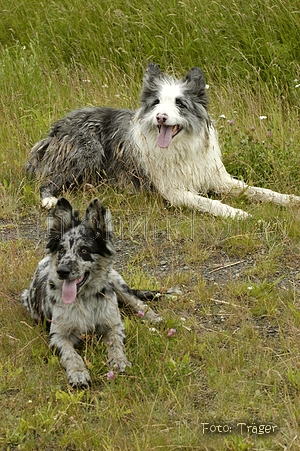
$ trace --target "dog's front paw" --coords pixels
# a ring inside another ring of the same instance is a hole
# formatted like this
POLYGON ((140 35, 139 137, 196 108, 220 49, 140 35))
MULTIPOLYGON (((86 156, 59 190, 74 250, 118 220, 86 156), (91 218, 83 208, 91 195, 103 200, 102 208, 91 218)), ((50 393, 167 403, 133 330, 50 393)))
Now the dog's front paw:
POLYGON ((251 217, 251 214, 248 213, 241 209, 234 208, 226 205, 226 208, 224 212, 222 212, 222 216, 225 217, 227 217, 239 220, 243 220, 251 217))
POLYGON ((42 203, 42 208, 44 208, 48 210, 52 209, 56 204, 58 199, 56 197, 53 196, 49 197, 43 198, 42 203))
POLYGON ((68 379, 68 383, 74 388, 86 388, 91 385, 91 381, 89 373, 87 369, 83 370, 69 370, 67 374, 68 379))
POLYGON ((240 209, 234 209, 236 210, 233 217, 239 220, 248 219, 246 218, 251 218, 251 215, 248 213, 240 209))
POLYGON ((114 355, 110 355, 109 358, 108 364, 111 369, 116 371, 120 373, 124 373, 126 368, 127 367, 131 367, 132 365, 127 359, 125 356, 126 355, 120 356, 114 355))
POLYGON ((288 196, 289 200, 289 204, 290 203, 293 205, 300 204, 300 197, 295 195, 290 195, 288 196))
POLYGON ((120 373, 124 373, 126 368, 126 367, 130 367, 133 365, 128 361, 126 360, 124 361, 125 360, 114 363, 113 368, 120 373))

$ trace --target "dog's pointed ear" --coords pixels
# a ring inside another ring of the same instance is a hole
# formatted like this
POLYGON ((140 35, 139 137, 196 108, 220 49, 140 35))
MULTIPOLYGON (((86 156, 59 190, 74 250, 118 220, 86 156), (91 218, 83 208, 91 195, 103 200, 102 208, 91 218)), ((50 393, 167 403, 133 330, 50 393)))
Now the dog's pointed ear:
POLYGON ((100 237, 105 240, 111 240, 113 236, 113 232, 111 215, 110 211, 103 206, 97 198, 92 200, 89 205, 86 211, 84 220, 86 226, 93 230, 94 230, 96 238, 100 237))
POLYGON ((145 72, 144 78, 144 82, 147 81, 149 82, 150 81, 154 78, 156 79, 161 77, 162 75, 162 73, 158 65, 152 62, 150 63, 149 63, 147 68, 145 72))
POLYGON ((79 223, 78 215, 73 209, 71 205, 68 200, 62 197, 63 198, 58 199, 57 203, 54 208, 51 212, 48 218, 48 228, 47 226, 49 240, 47 246, 50 251, 55 251, 63 235, 71 228, 75 226, 79 223))
POLYGON ((142 103, 146 101, 149 97, 149 96, 153 96, 154 94, 157 90, 157 82, 162 79, 163 75, 159 67, 159 66, 154 63, 149 63, 144 75, 142 90, 140 98, 140 100, 142 103))
POLYGON ((187 89, 190 94, 197 97, 199 102, 206 108, 208 103, 208 98, 206 90, 206 83, 204 75, 202 71, 199 67, 195 67, 191 69, 183 80, 186 84, 187 89))

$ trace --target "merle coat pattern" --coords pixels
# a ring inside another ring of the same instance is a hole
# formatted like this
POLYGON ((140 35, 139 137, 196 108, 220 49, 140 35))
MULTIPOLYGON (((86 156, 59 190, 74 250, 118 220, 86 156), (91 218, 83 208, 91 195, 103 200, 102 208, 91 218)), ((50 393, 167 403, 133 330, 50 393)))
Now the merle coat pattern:
POLYGON ((125 356, 123 343, 125 338, 124 329, 118 306, 118 301, 129 306, 135 313, 143 313, 145 319, 157 321, 161 319, 145 303, 138 299, 122 278, 113 268, 115 250, 112 241, 112 229, 110 212, 104 208, 96 198, 89 205, 82 221, 79 220, 78 215, 66 199, 60 198, 50 216, 48 249, 50 253, 40 261, 28 290, 25 290, 22 296, 23 305, 28 309, 35 321, 46 320, 50 330, 50 346, 57 349, 62 366, 66 369, 68 381, 74 387, 86 386, 90 384, 90 375, 82 359, 75 349, 81 340, 81 335, 95 332, 101 336, 107 345, 109 366, 121 372, 130 364, 125 356))
POLYGON ((122 187, 129 184, 148 189, 154 189, 173 205, 184 206, 219 216, 244 218, 248 216, 246 212, 227 205, 218 200, 208 198, 206 194, 212 192, 223 195, 238 195, 242 193, 254 200, 273 202, 280 205, 300 203, 300 197, 275 192, 268 189, 250 186, 232 177, 226 170, 223 164, 216 130, 207 110, 206 84, 202 71, 197 67, 192 68, 182 80, 163 74, 157 65, 150 63, 145 73, 141 97, 141 107, 136 111, 108 108, 84 108, 73 112, 56 122, 47 136, 33 147, 26 167, 27 171, 43 181, 41 188, 42 205, 48 209, 56 203, 55 195, 63 189, 87 183, 97 183, 104 179, 122 187))

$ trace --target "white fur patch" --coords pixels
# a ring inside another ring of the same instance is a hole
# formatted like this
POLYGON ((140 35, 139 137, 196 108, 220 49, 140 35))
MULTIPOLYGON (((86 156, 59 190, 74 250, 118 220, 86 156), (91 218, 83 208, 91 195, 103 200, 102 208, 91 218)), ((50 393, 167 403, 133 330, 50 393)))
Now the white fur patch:
POLYGON ((56 204, 58 199, 56 197, 50 196, 52 197, 49 197, 42 199, 42 208, 49 210, 55 207, 56 204))

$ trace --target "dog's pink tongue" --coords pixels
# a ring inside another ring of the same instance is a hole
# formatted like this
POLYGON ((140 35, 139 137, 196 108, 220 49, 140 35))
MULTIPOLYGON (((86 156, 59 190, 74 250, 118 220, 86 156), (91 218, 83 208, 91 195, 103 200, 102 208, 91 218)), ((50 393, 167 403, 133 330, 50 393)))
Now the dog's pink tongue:
POLYGON ((64 280, 62 287, 62 299, 65 304, 69 304, 73 303, 76 297, 77 293, 77 284, 76 286, 77 281, 76 279, 74 280, 64 280))
POLYGON ((161 125, 160 132, 157 139, 157 145, 161 148, 167 148, 170 144, 172 140, 172 126, 161 125))

